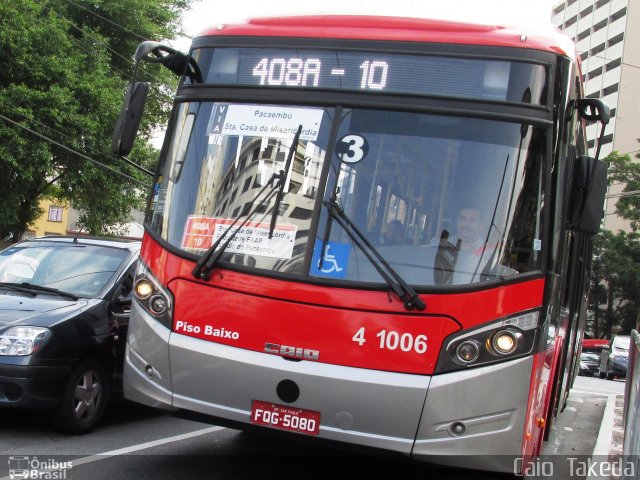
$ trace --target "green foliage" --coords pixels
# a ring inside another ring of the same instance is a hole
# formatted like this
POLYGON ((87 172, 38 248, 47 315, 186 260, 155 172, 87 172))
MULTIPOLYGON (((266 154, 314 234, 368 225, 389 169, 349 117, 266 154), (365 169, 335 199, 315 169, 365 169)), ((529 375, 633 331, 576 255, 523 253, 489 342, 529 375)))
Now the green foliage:
MULTIPOLYGON (((633 159, 627 154, 620 154, 617 152, 613 152, 606 158, 609 162, 609 172, 608 177, 611 184, 616 183, 620 183, 625 185, 622 193, 630 193, 640 191, 640 163, 633 159)), ((640 227, 640 195, 636 194, 631 194, 627 196, 622 196, 618 198, 616 206, 617 214, 630 221, 632 230, 637 231, 640 227)), ((640 158, 637 154, 635 158, 640 158)))
POLYGON ((624 185, 623 191, 631 194, 619 197, 616 206, 617 214, 630 221, 632 232, 620 232, 602 231, 596 238, 594 244, 594 257, 592 269, 590 300, 590 309, 594 313, 593 324, 594 336, 608 338, 615 329, 627 334, 639 324, 640 314, 640 234, 637 230, 640 226, 640 196, 633 193, 640 190, 640 165, 627 154, 612 152, 605 160, 609 162, 609 172, 608 176, 610 184, 619 183, 624 185))
POLYGON ((626 333, 635 327, 636 321, 640 312, 640 234, 633 232, 629 233, 621 231, 615 234, 605 229, 596 238, 594 244, 594 256, 591 282, 592 286, 590 295, 591 309, 595 314, 594 336, 608 338, 614 330, 620 329, 626 333), (605 304, 605 308, 600 307, 605 304))
MULTIPOLYGON (((148 190, 140 183, 150 183, 150 178, 110 155, 111 136, 132 69, 132 54, 143 39, 164 40, 174 38, 179 32, 179 14, 190 4, 187 0, 15 0, 0 3, 0 93, 0 129, 0 239, 11 233, 18 235, 39 215, 38 202, 45 196, 71 201, 74 207, 82 210, 81 222, 93 234, 105 233, 105 225, 128 221, 130 211, 143 205, 148 190), (71 152, 64 145, 132 178, 119 175, 71 152), (47 141, 24 129, 30 129, 52 139, 62 146, 47 141), (18 122, 23 128, 15 125, 5 118, 18 122)), ((151 94, 141 130, 142 139, 148 139, 156 126, 165 122, 170 105, 166 95, 151 94)), ((158 90, 173 91, 177 82, 173 74, 157 65, 146 64, 140 73, 142 78, 151 81, 158 90)), ((143 143, 128 157, 134 162, 151 169, 157 155, 143 143)))

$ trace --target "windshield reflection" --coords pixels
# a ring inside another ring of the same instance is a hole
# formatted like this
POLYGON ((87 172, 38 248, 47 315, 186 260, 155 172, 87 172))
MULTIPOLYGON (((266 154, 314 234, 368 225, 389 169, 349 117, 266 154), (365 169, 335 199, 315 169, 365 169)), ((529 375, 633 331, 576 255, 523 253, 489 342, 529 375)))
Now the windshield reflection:
POLYGON ((0 282, 15 284, 25 283, 52 288, 78 296, 85 297, 93 297, 100 293, 127 257, 127 253, 121 250, 107 247, 81 245, 66 245, 50 242, 34 242, 28 246, 10 247, 0 254, 0 282))
MULTIPOLYGON (((545 139, 543 130, 512 123, 411 113, 353 110, 345 113, 337 136, 348 144, 338 146, 332 165, 326 199, 334 196, 345 212, 398 273, 410 284, 442 286, 466 284, 504 278, 539 268, 542 236, 539 217, 542 207, 542 164, 545 139)), ((316 276, 362 281, 382 281, 362 252, 338 229, 332 231, 328 246, 331 257, 324 268, 311 269, 316 276)), ((315 254, 319 259, 322 242, 316 241, 315 254)), ((326 232, 321 228, 317 239, 324 239, 326 232)), ((328 222, 320 220, 321 227, 328 222)))
POLYGON ((545 130, 524 124, 463 117, 358 109, 335 110, 330 108, 192 102, 179 105, 159 177, 155 187, 147 220, 153 232, 175 247, 200 256, 223 236, 235 219, 244 224, 227 247, 217 263, 330 280, 384 283, 384 279, 342 227, 332 227, 321 202, 334 201, 404 281, 415 286, 451 286, 503 279, 540 269, 542 245, 543 166, 546 141, 545 130), (275 199, 259 205, 255 196, 272 176, 284 168, 289 150, 293 155, 277 212, 275 199), (294 146, 293 137, 300 124, 304 126, 298 144, 294 146), (277 218, 271 236, 270 218, 277 218), (260 207, 248 218, 254 204, 260 207))

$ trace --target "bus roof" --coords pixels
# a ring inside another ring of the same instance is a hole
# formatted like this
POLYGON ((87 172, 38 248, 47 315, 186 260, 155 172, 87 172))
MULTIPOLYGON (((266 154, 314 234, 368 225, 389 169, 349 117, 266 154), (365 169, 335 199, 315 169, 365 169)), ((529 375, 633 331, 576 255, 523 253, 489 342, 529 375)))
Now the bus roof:
POLYGON ((575 47, 572 41, 551 24, 538 24, 534 26, 509 26, 474 24, 432 19, 375 16, 327 15, 260 18, 252 19, 245 24, 233 25, 222 25, 208 28, 199 33, 198 37, 214 35, 282 37, 301 37, 365 40, 382 40, 412 42, 466 44, 526 48, 552 52, 576 59, 575 47))

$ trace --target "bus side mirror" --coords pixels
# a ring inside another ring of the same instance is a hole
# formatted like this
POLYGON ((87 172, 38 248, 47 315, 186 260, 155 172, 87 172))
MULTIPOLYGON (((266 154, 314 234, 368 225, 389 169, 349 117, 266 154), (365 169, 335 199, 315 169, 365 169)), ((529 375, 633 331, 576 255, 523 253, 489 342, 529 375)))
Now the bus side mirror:
POLYGON ((571 200, 569 214, 569 227, 574 230, 594 235, 598 233, 603 215, 605 194, 607 189, 607 166, 606 162, 585 156, 581 156, 576 159, 571 192, 571 200))
POLYGON ((128 155, 132 148, 136 135, 138 131, 150 85, 148 82, 132 82, 127 89, 124 100, 114 131, 112 139, 112 149, 113 153, 122 156, 128 155))

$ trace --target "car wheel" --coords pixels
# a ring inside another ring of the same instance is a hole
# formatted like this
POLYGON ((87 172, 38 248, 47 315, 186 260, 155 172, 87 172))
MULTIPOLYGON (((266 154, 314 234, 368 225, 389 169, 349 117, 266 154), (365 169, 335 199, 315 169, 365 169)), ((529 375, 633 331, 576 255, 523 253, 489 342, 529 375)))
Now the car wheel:
POLYGON ((100 421, 104 413, 108 398, 109 387, 104 368, 100 362, 91 358, 78 365, 69 375, 61 403, 53 415, 52 419, 56 427, 65 432, 75 434, 82 434, 90 432, 100 421))
POLYGON ((614 380, 614 375, 613 373, 609 371, 609 367, 607 364, 606 379, 609 380, 614 380))

